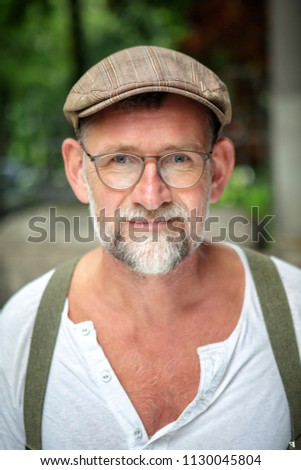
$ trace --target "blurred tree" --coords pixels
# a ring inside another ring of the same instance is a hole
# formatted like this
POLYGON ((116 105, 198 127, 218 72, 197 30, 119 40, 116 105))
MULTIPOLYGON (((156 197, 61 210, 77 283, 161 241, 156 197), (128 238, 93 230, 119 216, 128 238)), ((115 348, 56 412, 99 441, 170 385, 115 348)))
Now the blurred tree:
POLYGON ((67 91, 74 82, 88 66, 119 48, 144 43, 156 43, 167 46, 174 46, 184 29, 180 15, 167 7, 167 1, 162 7, 158 2, 140 1, 127 2, 121 7, 114 6, 104 0, 42 0, 2 0, 2 7, 0 16, 1 64, 0 75, 2 84, 0 92, 1 104, 1 111, 4 121, 0 131, 0 152, 1 156, 10 154, 33 165, 46 166, 50 170, 56 167, 57 159, 53 157, 58 153, 59 143, 68 129, 61 111, 67 91))
POLYGON ((266 67, 266 8, 265 1, 259 0, 231 0, 226 2, 222 0, 200 0, 192 2, 186 14, 186 19, 190 27, 188 33, 180 46, 206 63, 210 67, 220 70, 229 63, 251 66, 261 71, 265 71, 266 67))
POLYGON ((218 73, 226 83, 230 91, 234 111, 232 125, 227 128, 227 133, 235 142, 237 146, 237 162, 246 163, 261 169, 267 161, 267 111, 266 100, 267 78, 266 25, 267 21, 266 2, 261 0, 230 0, 226 2, 222 0, 200 0, 191 3, 186 13, 188 32, 184 39, 180 41, 179 48, 195 57, 218 73))
POLYGON ((72 46, 75 68, 75 76, 80 77, 84 72, 86 68, 85 49, 85 40, 83 30, 81 10, 81 6, 79 0, 69 0, 69 6, 71 21, 71 35, 73 47, 72 46))
POLYGON ((169 47, 177 47, 178 41, 186 36, 187 30, 182 14, 183 8, 182 2, 176 1, 177 4, 181 5, 181 8, 174 8, 168 1, 134 0, 109 0, 105 1, 93 0, 88 0, 85 4, 83 11, 83 17, 87 39, 89 46, 86 51, 89 61, 91 65, 102 58, 120 49, 133 46, 140 44, 154 44, 169 47))
MULTIPOLYGON (((50 7, 48 1, 42 3, 37 0, 32 0, 25 2, 18 0, 2 0, 2 5, 0 19, 0 36, 1 48, 0 75, 1 79, 0 96, 0 111, 2 118, 2 122, 0 128, 0 158, 4 158, 8 155, 11 142, 15 138, 14 128, 11 121, 10 114, 12 110, 11 105, 15 100, 18 100, 18 106, 21 107, 22 95, 21 91, 22 87, 21 83, 27 74, 26 65, 25 66, 29 51, 26 42, 26 37, 22 38, 23 27, 27 14, 28 9, 33 8, 38 8, 40 16, 46 16, 50 7)), ((0 214, 3 210, 3 201, 2 194, 0 194, 0 214)), ((1 179, 0 190, 4 190, 4 183, 1 179)), ((3 165, 0 161, 1 169, 3 165)))
POLYGON ((66 55, 63 55, 62 40, 65 48, 68 43, 68 36, 64 34, 65 26, 64 15, 58 15, 52 0, 32 0, 25 2, 18 0, 3 0, 6 4, 1 13, 1 38, 2 50, 1 54, 2 108, 5 124, 5 134, 1 139, 1 155, 13 155, 31 163, 40 161, 45 163, 46 149, 49 143, 45 138, 52 112, 58 97, 57 88, 65 81, 71 61, 64 66, 66 55), (52 97, 47 91, 52 87, 52 97), (3 87, 5 91, 5 97, 3 91, 3 87))

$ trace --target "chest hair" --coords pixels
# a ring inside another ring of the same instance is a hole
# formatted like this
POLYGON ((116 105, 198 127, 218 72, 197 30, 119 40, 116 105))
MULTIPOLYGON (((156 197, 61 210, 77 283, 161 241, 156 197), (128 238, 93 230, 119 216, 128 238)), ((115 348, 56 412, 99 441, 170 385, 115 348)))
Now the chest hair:
POLYGON ((135 409, 139 415, 149 436, 153 434, 167 424, 176 420, 197 394, 200 380, 200 372, 199 359, 195 350, 170 350, 164 351, 159 348, 154 352, 145 349, 134 347, 125 347, 121 352, 119 348, 110 354, 110 362, 118 378, 130 399, 135 409))

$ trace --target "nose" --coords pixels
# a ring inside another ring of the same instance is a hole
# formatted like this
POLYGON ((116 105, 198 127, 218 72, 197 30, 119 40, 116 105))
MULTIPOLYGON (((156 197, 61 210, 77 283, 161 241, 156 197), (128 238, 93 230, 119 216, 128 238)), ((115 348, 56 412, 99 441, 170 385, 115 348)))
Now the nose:
POLYGON ((131 194, 131 202, 142 205, 148 210, 155 210, 159 208, 162 204, 171 202, 171 193, 170 189, 164 182, 160 177, 158 173, 156 163, 156 159, 149 159, 145 160, 145 164, 144 171, 138 183, 134 187, 131 194))

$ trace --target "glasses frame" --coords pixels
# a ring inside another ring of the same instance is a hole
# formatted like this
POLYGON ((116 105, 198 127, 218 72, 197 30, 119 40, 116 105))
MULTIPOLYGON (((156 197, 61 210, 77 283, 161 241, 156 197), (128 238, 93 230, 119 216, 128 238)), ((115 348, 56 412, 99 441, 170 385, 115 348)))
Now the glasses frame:
POLYGON ((139 182, 143 175, 145 168, 145 161, 150 160, 155 160, 156 164, 157 172, 160 178, 166 185, 175 189, 186 189, 190 188, 196 184, 202 178, 204 171, 206 163, 211 158, 213 154, 213 149, 208 152, 202 152, 183 149, 171 151, 161 156, 160 155, 156 155, 144 157, 139 155, 132 154, 127 152, 115 152, 102 154, 92 155, 87 151, 83 143, 79 142, 84 152, 89 159, 91 163, 94 163, 95 169, 98 177, 103 184, 111 189, 118 191, 122 191, 127 190, 135 186, 139 182), (192 184, 184 187, 180 187, 174 186, 165 181, 164 177, 162 176, 160 166, 160 162, 166 157, 175 153, 179 153, 181 152, 189 152, 197 154, 204 162, 204 166, 202 171, 200 175, 196 181, 192 184), (141 169, 141 173, 139 177, 136 182, 125 188, 119 189, 120 188, 115 188, 109 185, 104 181, 99 173, 96 163, 97 159, 100 159, 109 155, 116 156, 121 154, 137 158, 142 162, 141 169))

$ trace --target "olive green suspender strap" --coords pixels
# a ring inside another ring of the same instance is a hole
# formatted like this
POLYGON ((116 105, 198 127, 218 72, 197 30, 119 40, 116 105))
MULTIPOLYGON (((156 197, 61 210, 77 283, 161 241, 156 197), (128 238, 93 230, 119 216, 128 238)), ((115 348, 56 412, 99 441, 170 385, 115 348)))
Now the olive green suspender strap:
POLYGON ((39 307, 35 322, 31 343, 25 383, 24 402, 24 420, 26 440, 26 449, 31 450, 35 450, 42 449, 42 445, 41 432, 44 401, 52 358, 61 319, 62 312, 66 299, 73 272, 79 258, 76 258, 59 265, 52 275, 43 294, 39 307))
MULTIPOLYGON (((287 449, 301 449, 301 372, 300 361, 294 328, 286 294, 277 270, 272 260, 268 257, 253 251, 246 249, 245 250, 257 290, 274 354, 288 399, 291 422, 291 439, 287 449)), ((42 440, 41 435, 43 406, 49 372, 57 335, 61 319, 61 315, 74 269, 78 259, 63 264, 56 269, 47 286, 41 300, 35 324, 31 345, 25 385, 24 406, 24 419, 26 439, 26 449, 42 449, 42 440)))
POLYGON ((286 394, 289 406, 291 422, 291 440, 288 445, 288 449, 301 449, 301 365, 297 342, 292 318, 285 290, 274 262, 268 257, 248 249, 244 249, 246 254, 253 277, 263 314, 273 352, 280 374, 286 394))

